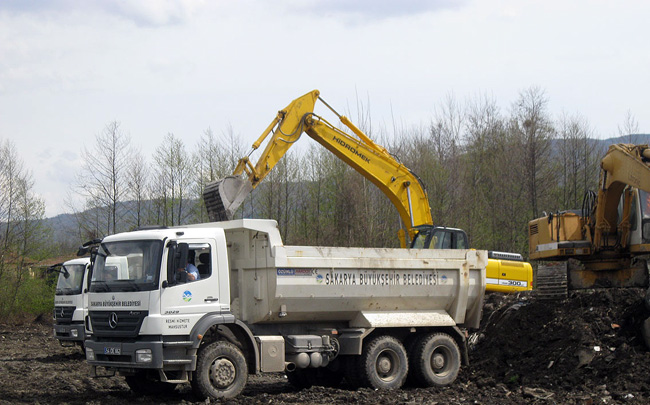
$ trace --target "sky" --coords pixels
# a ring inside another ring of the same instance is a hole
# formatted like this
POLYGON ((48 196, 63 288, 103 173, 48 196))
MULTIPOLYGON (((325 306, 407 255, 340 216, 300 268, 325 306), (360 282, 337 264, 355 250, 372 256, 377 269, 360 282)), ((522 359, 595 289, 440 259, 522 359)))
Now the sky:
POLYGON ((95 136, 114 120, 146 156, 151 156, 168 132, 182 139, 189 150, 193 150, 206 128, 218 134, 231 131, 248 146, 259 136, 281 107, 308 91, 319 89, 324 100, 354 120, 360 100, 375 126, 422 126, 431 121, 437 108, 450 96, 461 100, 488 94, 506 113, 522 91, 535 86, 544 90, 553 116, 578 114, 587 120, 597 138, 614 137, 630 113, 643 133, 650 133, 650 111, 647 100, 650 93, 650 49, 646 25, 650 18, 650 1, 553 0, 399 0, 212 0, 0 0, 0 140, 11 140, 34 177, 34 190, 45 200, 47 217, 70 211, 65 202, 84 159, 83 150, 93 148, 95 136))

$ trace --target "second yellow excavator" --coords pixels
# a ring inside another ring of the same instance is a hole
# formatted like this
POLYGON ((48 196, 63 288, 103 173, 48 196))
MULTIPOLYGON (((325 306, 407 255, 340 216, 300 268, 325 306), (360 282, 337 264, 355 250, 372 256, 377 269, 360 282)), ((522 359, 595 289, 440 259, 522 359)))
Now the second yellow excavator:
MULTIPOLYGON (((294 100, 285 108, 281 110, 253 145, 251 152, 259 148, 268 136, 272 135, 256 164, 251 163, 248 155, 240 159, 232 175, 207 185, 202 195, 211 221, 231 220, 235 211, 268 174, 304 132, 377 186, 390 200, 396 208, 405 228, 397 231, 401 247, 422 248, 469 248, 466 232, 456 228, 434 226, 427 191, 418 176, 402 164, 383 147, 375 143, 346 117, 339 114, 321 98, 319 90, 314 90, 294 100), (344 132, 313 112, 317 100, 331 110, 354 135, 344 132)), ((521 255, 506 253, 492 252, 487 274, 489 290, 507 292, 532 289, 532 269, 529 263, 523 262, 521 255)))
POLYGON ((616 287, 646 287, 649 283, 647 262, 650 252, 650 149, 647 145, 613 144, 602 159, 598 192, 586 192, 581 210, 569 210, 551 213, 529 222, 530 259, 552 262, 556 274, 565 279, 561 284, 558 277, 550 277, 550 282, 571 289, 582 289, 616 287))

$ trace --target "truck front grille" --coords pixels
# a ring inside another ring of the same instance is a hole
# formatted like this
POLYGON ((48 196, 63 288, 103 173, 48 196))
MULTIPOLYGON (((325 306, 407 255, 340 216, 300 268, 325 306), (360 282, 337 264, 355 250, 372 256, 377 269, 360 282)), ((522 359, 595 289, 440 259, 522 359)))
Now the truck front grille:
POLYGON ((98 337, 112 337, 135 338, 137 337, 144 318, 148 315, 148 311, 89 311, 89 315, 94 335, 98 337))
POLYGON ((55 306, 54 311, 54 318, 57 323, 70 323, 72 320, 74 312, 76 308, 75 306, 55 306))

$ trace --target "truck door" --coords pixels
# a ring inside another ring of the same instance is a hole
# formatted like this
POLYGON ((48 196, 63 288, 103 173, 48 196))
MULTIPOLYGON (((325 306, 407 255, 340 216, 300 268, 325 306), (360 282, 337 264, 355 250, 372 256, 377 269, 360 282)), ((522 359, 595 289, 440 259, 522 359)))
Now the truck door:
POLYGON ((177 315, 195 315, 199 317, 211 312, 220 312, 220 307, 218 281, 218 273, 214 269, 216 250, 212 242, 198 241, 190 241, 174 242, 167 243, 167 266, 167 278, 161 293, 161 316, 170 318, 165 321, 181 330, 183 325, 175 325, 175 322, 185 322, 184 318, 177 315), (199 275, 198 279, 194 280, 187 276, 187 272, 193 272, 197 270, 199 275))

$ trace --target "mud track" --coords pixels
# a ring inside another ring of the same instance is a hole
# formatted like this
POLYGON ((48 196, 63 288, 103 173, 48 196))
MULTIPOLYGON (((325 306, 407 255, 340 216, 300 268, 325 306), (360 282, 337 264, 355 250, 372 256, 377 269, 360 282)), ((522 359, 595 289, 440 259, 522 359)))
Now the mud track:
MULTIPOLYGON (((406 388, 396 391, 354 390, 344 384, 338 388, 315 387, 300 391, 293 388, 282 374, 251 376, 243 394, 235 400, 222 401, 229 404, 284 404, 293 403, 324 404, 345 403, 368 404, 437 404, 510 404, 533 403, 590 404, 650 404, 650 353, 645 347, 639 333, 640 324, 648 315, 643 305, 643 291, 634 289, 602 290, 574 293, 567 300, 555 302, 539 301, 531 294, 515 296, 490 295, 486 300, 482 328, 472 335, 471 366, 463 368, 458 379, 451 387, 426 389, 406 388)), ((19 324, 0 324, 0 404, 16 403, 123 404, 127 403, 150 404, 156 403, 175 404, 200 403, 187 385, 179 386, 173 394, 164 396, 137 396, 130 392, 122 377, 104 378, 89 378, 89 369, 79 348, 63 348, 52 337, 51 322, 38 320, 19 324)))

